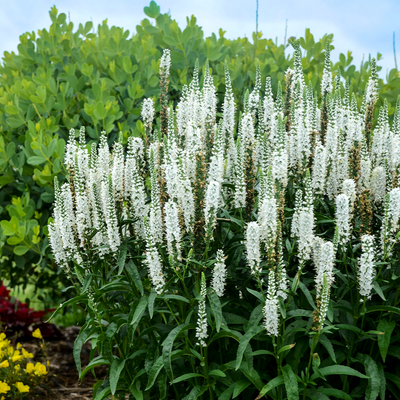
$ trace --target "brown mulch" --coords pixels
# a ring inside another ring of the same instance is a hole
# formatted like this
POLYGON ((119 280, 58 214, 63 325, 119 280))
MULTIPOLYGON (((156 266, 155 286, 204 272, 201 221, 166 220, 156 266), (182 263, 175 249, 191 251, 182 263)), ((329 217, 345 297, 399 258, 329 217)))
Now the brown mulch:
MULTIPOLYGON (((48 358, 50 365, 49 372, 45 383, 46 387, 37 387, 32 394, 32 399, 65 400, 92 400, 93 387, 97 381, 91 372, 87 373, 82 383, 78 379, 78 374, 73 356, 73 347, 74 341, 79 332, 80 327, 74 326, 62 329, 60 337, 55 340, 50 340, 46 339, 48 358)), ((91 344, 87 343, 82 347, 81 360, 83 369, 89 363, 90 345, 91 344)), ((34 354, 41 354, 41 350, 37 343, 33 342, 23 343, 23 347, 34 354)), ((105 376, 106 370, 101 368, 96 368, 96 376, 100 379, 105 376)), ((40 358, 35 357, 35 361, 38 359, 43 362, 40 358)))

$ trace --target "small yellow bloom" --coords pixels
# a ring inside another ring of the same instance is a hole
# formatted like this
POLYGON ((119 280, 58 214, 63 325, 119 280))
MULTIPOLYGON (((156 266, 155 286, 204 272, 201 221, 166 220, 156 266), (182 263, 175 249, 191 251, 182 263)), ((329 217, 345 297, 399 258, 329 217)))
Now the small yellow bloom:
POLYGON ((4 341, 6 338, 6 337, 5 333, 0 333, 0 341, 4 341))
POLYGON ((26 372, 32 374, 35 372, 35 367, 33 363, 27 363, 26 368, 26 372))
POLYGON ((39 362, 37 362, 35 366, 35 375, 39 376, 48 374, 47 373, 46 366, 42 364, 39 362))
POLYGON ((11 390, 10 386, 5 382, 0 381, 0 394, 2 393, 6 393, 11 390))
POLYGON ((21 343, 17 343, 17 344, 16 348, 19 349, 23 346, 22 345, 21 343))
POLYGON ((12 359, 13 363, 14 362, 20 361, 23 358, 21 354, 20 356, 20 351, 18 350, 16 350, 13 355, 11 359, 12 359))
POLYGON ((22 354, 24 358, 33 358, 33 354, 31 353, 30 353, 24 349, 22 347, 22 354))
POLYGON ((4 368, 9 367, 9 361, 7 360, 4 361, 0 363, 0 368, 4 368))
POLYGON ((20 364, 16 364, 14 367, 14 370, 18 373, 21 367, 20 364))
POLYGON ((28 393, 30 389, 31 388, 27 385, 25 385, 21 382, 17 382, 15 385, 21 394, 22 393, 28 393))
POLYGON ((32 336, 36 338, 41 339, 43 338, 41 332, 39 328, 38 328, 33 332, 32 336))

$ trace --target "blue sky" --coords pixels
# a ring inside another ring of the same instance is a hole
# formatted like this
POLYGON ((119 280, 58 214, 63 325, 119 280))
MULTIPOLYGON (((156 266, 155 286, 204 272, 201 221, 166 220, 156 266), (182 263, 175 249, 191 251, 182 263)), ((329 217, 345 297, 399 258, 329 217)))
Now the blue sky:
MULTIPOLYGON (((376 56, 378 50, 384 57, 378 64, 383 67, 380 76, 384 79, 387 70, 394 68, 393 45, 393 31, 396 32, 398 60, 400 66, 400 26, 398 19, 400 12, 400 0, 394 0, 334 0, 273 0, 259 0, 259 28, 267 38, 278 38, 278 43, 283 43, 286 18, 288 22, 288 36, 302 36, 306 28, 310 28, 316 40, 322 37, 324 33, 333 33, 335 50, 332 55, 332 61, 337 61, 340 52, 345 53, 349 50, 353 52, 354 62, 358 67, 364 54, 376 56)), ((96 28, 105 18, 112 25, 121 26, 135 33, 135 26, 145 17, 143 9, 151 0, 84 0, 55 1, 41 0, 30 1, 26 0, 0 0, 0 52, 16 50, 20 34, 27 31, 36 31, 50 25, 48 11, 55 4, 60 11, 70 15, 70 19, 76 26, 92 19, 96 28)), ((186 26, 186 16, 195 15, 206 35, 216 32, 222 27, 226 32, 226 37, 233 38, 245 35, 249 38, 255 29, 255 20, 256 0, 192 0, 188 1, 174 0, 157 0, 162 12, 170 12, 172 17, 177 20, 181 27, 186 26)))

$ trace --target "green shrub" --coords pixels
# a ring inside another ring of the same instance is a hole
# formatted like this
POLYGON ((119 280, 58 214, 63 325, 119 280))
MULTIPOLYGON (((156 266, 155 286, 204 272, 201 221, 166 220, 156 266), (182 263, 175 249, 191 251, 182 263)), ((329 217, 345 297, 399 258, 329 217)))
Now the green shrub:
MULTIPOLYGON (((287 94, 274 97, 267 77, 264 97, 260 96, 261 82, 258 70, 255 87, 246 98, 238 120, 235 116, 235 103, 228 68, 222 117, 217 116, 215 88, 207 66, 200 74, 196 67, 192 82, 186 87, 176 108, 161 108, 160 119, 168 123, 157 130, 152 99, 145 100, 142 111, 145 134, 141 138, 130 136, 126 148, 122 133, 110 150, 105 132, 98 147, 87 145, 83 128, 78 142, 71 137, 66 150, 65 164, 69 172, 69 181, 56 188, 54 219, 49 225, 51 246, 58 264, 62 267, 77 291, 56 312, 75 303, 86 307, 88 316, 74 345, 74 355, 81 378, 101 364, 107 367, 109 374, 95 385, 95 400, 115 398, 152 399, 251 399, 270 398, 278 400, 399 398, 399 357, 400 199, 400 106, 396 109, 394 123, 390 126, 386 101, 380 109, 377 127, 371 132, 371 119, 378 96, 375 60, 360 111, 349 86, 343 96, 339 84, 333 81, 329 62, 324 70, 321 103, 304 83, 299 44, 295 43, 295 69, 286 71, 287 94), (92 348, 90 364, 81 366, 80 353, 83 344, 89 340, 92 348)), ((168 103, 168 50, 160 61, 160 86, 163 106, 168 103)))
MULTIPOLYGON (((232 76, 234 94, 240 107, 243 102, 244 89, 251 89, 255 78, 256 64, 260 65, 262 77, 270 76, 274 94, 286 69, 293 64, 293 59, 285 55, 285 48, 268 39, 253 35, 254 45, 246 38, 231 40, 224 37, 224 30, 205 38, 193 15, 183 31, 168 14, 161 14, 158 6, 152 2, 144 11, 150 19, 144 19, 131 37, 128 30, 108 26, 106 20, 99 26, 96 34, 92 32, 92 23, 88 22, 74 30, 73 24, 67 22, 65 13, 59 14, 54 6, 49 13, 52 23, 50 28, 21 35, 17 54, 5 52, 0 71, 0 221, 0 247, 2 254, 0 274, 14 285, 32 280, 37 287, 52 287, 53 274, 59 274, 49 253, 46 223, 50 216, 51 204, 54 198, 53 183, 54 176, 65 180, 66 172, 63 163, 65 145, 70 128, 86 125, 89 142, 98 142, 101 130, 107 131, 109 143, 113 143, 121 130, 124 144, 130 135, 139 136, 143 134, 143 126, 139 116, 143 97, 154 97, 158 112, 158 60, 164 47, 170 48, 172 60, 170 92, 170 100, 176 104, 181 86, 191 79, 190 67, 198 60, 201 66, 209 60, 218 94, 220 108, 224 89, 224 63, 226 62, 232 76)), ((317 42, 307 29, 304 37, 299 40, 304 51, 302 61, 306 81, 310 81, 314 90, 319 87, 322 73, 324 52, 327 43, 333 39, 333 35, 326 35, 317 42)), ((362 63, 360 72, 355 69, 350 52, 346 55, 342 54, 331 69, 350 81, 354 92, 359 95, 363 94, 370 62, 362 63)), ((395 101, 400 91, 398 73, 392 69, 388 85, 379 80, 380 91, 389 100, 389 115, 393 112, 395 101)))

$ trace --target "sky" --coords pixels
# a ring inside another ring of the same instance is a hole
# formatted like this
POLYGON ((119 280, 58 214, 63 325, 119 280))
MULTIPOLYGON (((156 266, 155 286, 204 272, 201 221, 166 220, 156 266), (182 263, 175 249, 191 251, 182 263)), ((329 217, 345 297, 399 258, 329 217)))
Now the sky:
MULTIPOLYGON (((393 31, 397 39, 398 62, 400 66, 400 25, 397 20, 400 13, 400 0, 278 0, 259 0, 258 26, 264 37, 278 39, 278 44, 284 43, 285 25, 287 19, 287 36, 303 37, 306 27, 310 29, 316 41, 326 33, 333 33, 335 50, 331 53, 331 60, 336 63, 340 53, 346 54, 350 49, 354 58, 353 63, 358 67, 364 55, 367 60, 369 54, 376 57, 378 51, 383 56, 377 66, 383 66, 379 76, 385 80, 386 75, 395 65, 393 51, 393 31)), ((114 25, 129 29, 131 33, 136 32, 136 26, 145 16, 143 8, 149 5, 150 0, 67 0, 52 1, 44 0, 0 0, 0 55, 6 51, 16 51, 20 35, 27 31, 36 31, 50 26, 49 10, 54 4, 60 12, 66 13, 77 29, 79 24, 92 19, 95 27, 107 18, 109 25, 114 25)), ((207 37, 213 32, 218 33, 220 27, 226 31, 225 37, 234 38, 246 36, 251 38, 256 24, 256 0, 158 0, 157 4, 161 7, 161 13, 169 12, 182 29, 186 26, 186 17, 194 15, 207 37)))

